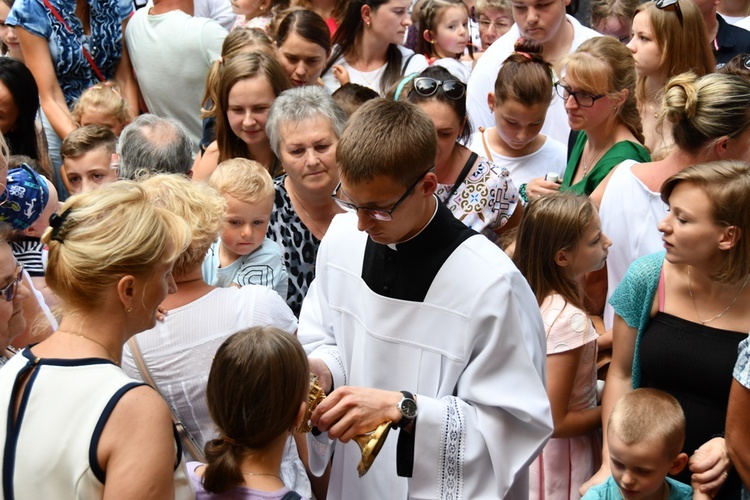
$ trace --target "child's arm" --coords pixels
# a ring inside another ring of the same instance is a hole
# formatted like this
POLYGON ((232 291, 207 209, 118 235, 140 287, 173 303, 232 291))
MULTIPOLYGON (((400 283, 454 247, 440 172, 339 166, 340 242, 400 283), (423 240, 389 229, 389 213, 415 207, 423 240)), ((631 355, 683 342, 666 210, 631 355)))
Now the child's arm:
POLYGON ((711 498, 717 494, 719 490, 726 480, 728 472, 731 470, 732 465, 725 445, 725 441, 723 437, 716 437, 703 444, 689 459, 689 468, 692 473, 691 478, 691 485, 695 491, 701 492, 711 498))
POLYGON ((547 359, 547 390, 550 401, 554 426, 552 438, 575 437, 583 435, 598 428, 601 421, 601 407, 597 407, 583 410, 574 411, 568 410, 575 380, 585 345, 562 353, 548 354, 547 359))
POLYGON ((348 71, 341 65, 333 65, 332 68, 334 77, 338 80, 339 84, 342 86, 350 82, 350 76, 348 71))
POLYGON ((219 153, 217 141, 214 141, 207 147, 205 152, 201 155, 197 155, 192 168, 192 181, 207 181, 208 179, 216 168, 218 164, 219 153))

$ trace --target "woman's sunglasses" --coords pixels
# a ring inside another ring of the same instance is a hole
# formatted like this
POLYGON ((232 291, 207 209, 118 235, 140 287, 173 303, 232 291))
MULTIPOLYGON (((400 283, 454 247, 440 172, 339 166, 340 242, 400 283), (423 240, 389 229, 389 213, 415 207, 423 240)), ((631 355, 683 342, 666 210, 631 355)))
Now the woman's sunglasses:
POLYGON ((465 84, 457 80, 449 80, 443 81, 428 77, 419 77, 414 79, 413 89, 422 97, 429 97, 435 94, 441 86, 444 94, 449 98, 455 100, 463 98, 465 94, 466 88, 465 84))
POLYGON ((683 17, 680 6, 678 0, 655 0, 655 5, 658 9, 665 10, 670 9, 674 10, 679 22, 681 27, 684 27, 683 17))

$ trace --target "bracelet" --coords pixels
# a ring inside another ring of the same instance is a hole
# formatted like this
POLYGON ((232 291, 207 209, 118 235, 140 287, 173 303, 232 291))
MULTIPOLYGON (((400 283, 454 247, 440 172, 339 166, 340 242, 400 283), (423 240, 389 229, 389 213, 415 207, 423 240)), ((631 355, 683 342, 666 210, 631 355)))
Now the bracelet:
POLYGON ((526 191, 527 184, 525 183, 520 185, 518 189, 518 193, 523 205, 526 206, 529 202, 529 200, 526 191))

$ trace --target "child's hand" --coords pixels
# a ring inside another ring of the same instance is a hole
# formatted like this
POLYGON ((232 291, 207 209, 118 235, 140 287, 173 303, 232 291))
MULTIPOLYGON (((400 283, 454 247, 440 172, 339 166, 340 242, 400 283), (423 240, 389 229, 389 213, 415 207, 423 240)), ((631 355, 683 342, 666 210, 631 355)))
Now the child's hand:
POLYGON ((530 202, 534 198, 538 197, 542 195, 551 193, 558 192, 560 188, 560 184, 546 180, 542 177, 533 179, 528 182, 526 188, 526 193, 530 202))
POLYGON ((157 321, 162 322, 164 321, 167 314, 168 314, 168 310, 163 306, 159 305, 157 309, 156 318, 157 321))
POLYGON ((707 495, 710 498, 716 495, 726 480, 728 473, 732 466, 725 445, 724 438, 718 436, 703 444, 689 459, 689 468, 692 473, 691 480, 691 484, 695 490, 707 495))
POLYGON ((350 76, 348 71, 341 65, 333 65, 332 68, 334 77, 338 80, 339 84, 342 86, 350 82, 350 76))

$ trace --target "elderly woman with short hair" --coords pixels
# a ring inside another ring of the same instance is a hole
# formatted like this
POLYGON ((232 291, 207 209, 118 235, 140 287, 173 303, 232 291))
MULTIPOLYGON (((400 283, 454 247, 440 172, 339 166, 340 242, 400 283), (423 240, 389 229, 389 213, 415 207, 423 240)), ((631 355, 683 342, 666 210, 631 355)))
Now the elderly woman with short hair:
POLYGON ((331 197, 339 179, 335 156, 337 144, 346 120, 345 114, 322 87, 306 86, 285 91, 278 96, 272 105, 266 127, 272 150, 281 162, 286 173, 275 180, 276 198, 268 229, 267 236, 278 243, 282 248, 289 276, 287 303, 298 317, 300 312, 302 301, 314 276, 314 266, 319 244, 334 216, 341 211, 331 197))

